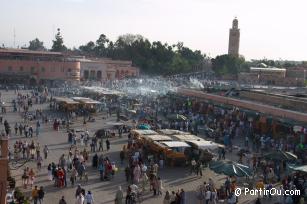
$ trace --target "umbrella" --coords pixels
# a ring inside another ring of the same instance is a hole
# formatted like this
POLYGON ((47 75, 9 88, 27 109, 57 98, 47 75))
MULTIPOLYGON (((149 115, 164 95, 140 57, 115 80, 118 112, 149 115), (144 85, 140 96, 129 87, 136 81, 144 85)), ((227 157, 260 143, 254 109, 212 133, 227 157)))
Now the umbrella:
POLYGON ((95 134, 97 138, 104 138, 105 136, 105 129, 100 129, 96 131, 95 134))
POLYGON ((298 157, 294 154, 293 153, 279 150, 275 150, 275 151, 270 152, 264 155, 264 157, 271 160, 280 161, 287 161, 296 160, 297 158, 298 157))
POLYGON ((146 124, 142 124, 138 126, 138 129, 146 130, 150 130, 151 126, 150 128, 150 125, 146 124))
POLYGON ((247 166, 231 161, 224 160, 220 160, 218 161, 211 161, 209 165, 210 169, 217 173, 222 174, 224 174, 228 176, 234 176, 241 177, 248 176, 252 176, 253 173, 251 168, 247 166))
POLYGON ((120 122, 106 122, 107 125, 116 126, 121 126, 125 124, 121 122, 120 122))
POLYGON ((187 120, 187 117, 183 116, 185 115, 175 114, 171 114, 166 117, 170 120, 178 120, 183 121, 187 120))
POLYGON ((302 172, 307 173, 307 165, 298 166, 292 165, 288 165, 288 166, 291 171, 298 171, 302 172))
POLYGON ((127 116, 121 115, 119 117, 120 120, 127 121, 129 120, 127 116))

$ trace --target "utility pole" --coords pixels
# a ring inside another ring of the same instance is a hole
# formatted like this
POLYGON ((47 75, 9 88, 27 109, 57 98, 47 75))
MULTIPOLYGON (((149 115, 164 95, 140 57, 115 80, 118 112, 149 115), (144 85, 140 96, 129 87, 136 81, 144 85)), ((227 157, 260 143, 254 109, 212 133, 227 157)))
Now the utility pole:
POLYGON ((15 46, 15 42, 16 38, 15 27, 13 30, 13 36, 14 40, 13 43, 13 47, 16 48, 15 46))

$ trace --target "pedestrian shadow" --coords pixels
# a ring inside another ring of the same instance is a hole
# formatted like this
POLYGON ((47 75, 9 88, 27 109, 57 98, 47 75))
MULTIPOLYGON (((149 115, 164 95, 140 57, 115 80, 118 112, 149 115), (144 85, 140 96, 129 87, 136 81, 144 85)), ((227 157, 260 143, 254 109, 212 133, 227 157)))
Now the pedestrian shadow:
POLYGON ((66 142, 62 142, 62 143, 49 144, 45 144, 49 147, 51 147, 59 145, 59 146, 62 145, 67 145, 70 143, 66 142))
POLYGON ((178 181, 171 182, 167 182, 170 186, 174 186, 183 185, 183 184, 192 182, 197 180, 202 179, 202 177, 198 177, 199 176, 195 177, 192 177, 184 179, 182 179, 178 181))

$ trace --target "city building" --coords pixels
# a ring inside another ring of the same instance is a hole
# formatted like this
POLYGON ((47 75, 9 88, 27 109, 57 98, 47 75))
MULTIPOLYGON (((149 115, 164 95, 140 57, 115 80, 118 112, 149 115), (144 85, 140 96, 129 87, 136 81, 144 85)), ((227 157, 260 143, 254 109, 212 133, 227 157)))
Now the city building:
POLYGON ((235 18, 232 23, 232 27, 229 32, 229 39, 228 54, 234 56, 238 57, 239 56, 239 52, 240 34, 240 29, 238 27, 238 22, 237 18, 235 18))
POLYGON ((302 79, 306 80, 307 68, 303 67, 289 67, 291 68, 287 68, 286 76, 288 77, 297 78, 304 78, 302 79))
POLYGON ((109 80, 122 79, 126 77, 134 77, 139 76, 139 69, 132 66, 132 61, 114 60, 108 58, 96 59, 86 59, 85 57, 75 56, 58 52, 38 51, 32 51, 25 49, 12 49, 0 48, 0 83, 7 84, 17 84, 24 84, 35 85, 40 84, 49 85, 53 85, 58 82, 77 82, 81 80, 92 80, 104 82, 109 80))
POLYGON ((80 80, 80 62, 76 60, 69 58, 62 53, 58 52, 36 51, 32 51, 24 49, 12 49, 0 48, 0 82, 8 84, 10 83, 15 84, 15 83, 35 85, 40 84, 51 84, 64 81, 73 82, 80 80))
POLYGON ((6 203, 6 198, 8 183, 8 175, 9 169, 8 164, 9 160, 8 158, 9 154, 8 145, 8 138, 6 137, 2 137, 0 140, 0 183, 1 187, 0 192, 1 190, 0 199, 0 203, 6 203))
POLYGON ((298 74, 293 71, 289 71, 290 69, 279 68, 271 67, 251 67, 249 72, 245 72, 239 73, 238 78, 239 83, 246 84, 255 84, 267 85, 284 86, 304 86, 304 75, 301 75, 301 77, 298 77, 298 74))
POLYGON ((122 79, 128 77, 135 77, 139 76, 139 69, 135 67, 132 66, 132 62, 130 61, 114 60, 108 58, 98 59, 88 59, 82 58, 84 59, 79 59, 81 68, 81 71, 80 76, 82 81, 91 80, 104 82, 109 80, 122 79))

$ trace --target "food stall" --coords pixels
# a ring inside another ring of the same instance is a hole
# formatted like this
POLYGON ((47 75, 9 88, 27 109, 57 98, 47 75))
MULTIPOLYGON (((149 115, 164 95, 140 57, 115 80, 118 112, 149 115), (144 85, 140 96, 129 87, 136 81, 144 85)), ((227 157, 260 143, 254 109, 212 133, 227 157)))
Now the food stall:
POLYGON ((134 129, 130 131, 132 132, 131 133, 133 137, 137 139, 138 138, 144 135, 158 135, 158 133, 152 130, 144 130, 134 129))
POLYGON ((146 145, 150 149, 148 150, 155 153, 159 153, 163 152, 165 147, 160 145, 160 142, 171 141, 173 140, 169 136, 161 135, 143 135, 140 142, 141 142, 146 145))
POLYGON ((185 132, 177 130, 171 129, 161 129, 157 131, 161 134, 168 135, 181 135, 190 134, 189 132, 185 132))
POLYGON ((166 163, 171 165, 172 166, 176 164, 180 164, 184 163, 185 164, 187 159, 187 155, 186 152, 189 152, 190 146, 190 145, 185 142, 179 141, 163 141, 165 142, 160 142, 161 146, 164 146, 163 151, 165 156, 166 162, 166 163))
POLYGON ((72 97, 73 100, 79 102, 81 108, 82 108, 89 111, 90 112, 96 112, 98 107, 101 103, 101 102, 94 100, 90 98, 82 97, 72 97))
POLYGON ((171 137, 175 140, 182 141, 186 142, 184 141, 195 140, 200 140, 198 141, 203 140, 205 140, 201 138, 191 134, 179 135, 175 134, 177 135, 172 135, 171 137))
POLYGON ((201 163, 207 163, 211 161, 215 154, 213 153, 220 148, 225 148, 225 146, 211 141, 203 140, 188 140, 185 142, 191 146, 191 152, 192 157, 199 159, 203 162, 201 163))
POLYGON ((55 109, 58 110, 66 112, 74 111, 78 109, 79 104, 80 103, 76 101, 67 97, 55 97, 54 96, 53 101, 54 99, 55 109))

